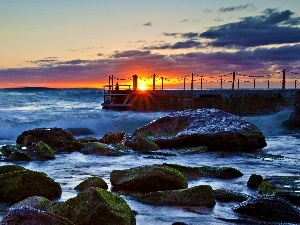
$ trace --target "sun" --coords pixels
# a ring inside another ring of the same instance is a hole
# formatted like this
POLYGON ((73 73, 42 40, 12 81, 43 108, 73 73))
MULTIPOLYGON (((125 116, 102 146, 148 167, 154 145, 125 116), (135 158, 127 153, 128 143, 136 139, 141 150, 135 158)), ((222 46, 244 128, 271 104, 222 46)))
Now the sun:
POLYGON ((144 83, 140 84, 138 89, 143 91, 147 90, 147 87, 145 83, 143 82, 144 83))

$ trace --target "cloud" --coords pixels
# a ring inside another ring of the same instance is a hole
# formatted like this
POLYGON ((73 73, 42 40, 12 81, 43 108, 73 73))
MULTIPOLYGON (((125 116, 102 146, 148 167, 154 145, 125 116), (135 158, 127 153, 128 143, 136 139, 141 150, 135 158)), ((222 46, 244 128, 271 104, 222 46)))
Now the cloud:
POLYGON ((251 4, 245 4, 247 5, 243 5, 228 7, 221 7, 218 11, 222 13, 226 12, 230 12, 240 10, 247 10, 245 9, 252 10, 256 8, 251 4))
POLYGON ((109 75, 113 74, 117 77, 122 78, 129 78, 132 74, 145 75, 150 75, 154 73, 158 75, 163 75, 169 77, 179 77, 193 72, 197 74, 205 75, 209 74, 216 77, 236 71, 251 75, 256 74, 265 75, 270 73, 270 69, 274 68, 282 70, 285 69, 296 72, 300 72, 300 44, 269 48, 258 48, 254 50, 240 50, 233 52, 229 51, 205 52, 196 52, 166 55, 153 53, 149 50, 132 50, 115 52, 110 58, 94 60, 89 60, 77 59, 66 61, 59 61, 55 59, 49 62, 48 66, 43 66, 28 68, 0 69, 0 77, 2 84, 6 82, 22 86, 30 80, 31 82, 42 86, 46 86, 50 84, 68 83, 75 84, 76 82, 80 85, 84 84, 88 82, 92 84, 106 83, 109 75))
POLYGON ((142 48, 148 50, 158 50, 173 49, 171 50, 178 49, 184 49, 195 48, 199 48, 201 45, 201 43, 197 41, 191 40, 186 40, 188 41, 177 42, 173 44, 166 44, 154 45, 142 48))
POLYGON ((150 55, 152 53, 149 51, 144 51, 134 50, 130 50, 128 51, 118 52, 118 51, 110 57, 113 58, 124 58, 137 57, 141 57, 150 55))
POLYGON ((195 32, 179 33, 172 33, 164 32, 163 35, 169 37, 173 37, 178 38, 176 37, 184 38, 188 39, 197 38, 199 37, 199 33, 195 32))
POLYGON ((150 21, 143 24, 145 26, 152 26, 152 22, 150 21))
POLYGON ((263 12, 263 15, 259 16, 249 17, 242 18, 240 22, 231 23, 213 27, 202 33, 200 35, 201 38, 205 38, 211 40, 210 45, 214 47, 255 47, 264 45, 279 44, 289 44, 296 43, 300 42, 300 28, 295 26, 300 24, 300 17, 293 17, 294 13, 289 10, 282 11, 280 12, 274 9, 268 9, 263 12))
POLYGON ((102 53, 98 53, 97 56, 104 56, 104 54, 102 53))

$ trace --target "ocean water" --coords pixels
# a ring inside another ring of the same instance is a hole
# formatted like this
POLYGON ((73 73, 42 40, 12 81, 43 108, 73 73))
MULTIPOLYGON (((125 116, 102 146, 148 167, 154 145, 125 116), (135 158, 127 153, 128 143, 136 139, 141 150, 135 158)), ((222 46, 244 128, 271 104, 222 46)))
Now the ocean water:
MULTIPOLYGON (((68 154, 58 154, 55 160, 45 161, 19 162, 10 162, 0 159, 0 165, 17 164, 33 170, 44 172, 50 177, 60 183, 64 191, 59 201, 64 201, 77 195, 74 187, 89 176, 96 175, 102 177, 110 186, 109 173, 115 169, 125 169, 137 166, 166 163, 174 163, 189 166, 231 166, 240 170, 244 175, 239 178, 227 180, 207 178, 203 178, 189 181, 189 187, 201 184, 210 184, 214 189, 223 188, 251 195, 258 196, 256 192, 248 188, 246 184, 251 174, 259 174, 263 176, 278 175, 300 175, 300 135, 295 131, 286 130, 282 126, 282 122, 290 117, 290 109, 283 109, 282 111, 267 115, 245 117, 248 121, 259 127, 265 134, 268 146, 260 151, 254 153, 256 157, 238 153, 231 153, 221 154, 217 152, 205 153, 194 155, 181 155, 166 157, 147 157, 147 155, 138 154, 116 157, 86 155, 76 152, 68 154)), ((151 121, 167 114, 169 112, 140 112, 103 110, 101 104, 103 100, 102 89, 56 89, 34 88, 24 88, 22 89, 0 89, 0 145, 15 143, 17 136, 26 130, 42 127, 79 128, 88 128, 94 133, 87 135, 99 138, 109 131, 123 131, 130 133, 151 121)), ((156 206, 139 203, 129 196, 122 196, 137 214, 136 218, 139 225, 152 224, 169 225, 179 220, 188 224, 236 224, 232 222, 225 222, 223 218, 234 220, 246 218, 234 212, 231 207, 239 203, 234 202, 226 203, 218 202, 213 208, 195 207, 156 206)), ((0 204, 0 219, 4 216, 8 208, 5 204, 0 204)))

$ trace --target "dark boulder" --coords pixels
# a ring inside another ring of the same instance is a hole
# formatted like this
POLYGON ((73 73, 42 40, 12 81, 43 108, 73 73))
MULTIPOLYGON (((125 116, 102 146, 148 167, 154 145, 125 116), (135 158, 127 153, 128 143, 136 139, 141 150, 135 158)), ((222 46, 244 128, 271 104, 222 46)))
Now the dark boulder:
POLYGON ((90 177, 83 181, 74 188, 77 190, 84 191, 84 190, 89 188, 92 187, 96 187, 101 188, 106 190, 108 189, 108 185, 107 184, 102 178, 94 176, 95 177, 90 177))
POLYGON ((272 176, 265 178, 260 184, 258 188, 259 193, 263 195, 273 195, 287 199, 291 203, 296 205, 300 205, 300 176, 272 176))
POLYGON ((9 210, 9 211, 5 216, 1 222, 2 225, 41 225, 39 224, 48 225, 75 225, 70 221, 55 214, 51 211, 52 209, 52 202, 47 199, 43 197, 39 196, 34 196, 26 199, 13 205, 9 210))
POLYGON ((99 142, 89 142, 83 145, 85 146, 80 150, 81 153, 86 154, 92 154, 104 156, 119 156, 124 155, 129 153, 131 149, 121 144, 106 144, 99 142))
POLYGON ((4 157, 5 156, 8 160, 13 161, 20 161, 41 160, 48 160, 55 159, 56 154, 53 148, 41 141, 37 142, 35 142, 30 145, 32 146, 23 146, 18 144, 16 145, 9 145, 3 146, 0 150, 4 157))
POLYGON ((215 199, 219 201, 225 202, 232 201, 241 202, 246 201, 249 197, 248 195, 241 193, 228 190, 224 189, 216 189, 218 190, 214 190, 215 199))
POLYGON ((167 166, 159 165, 154 165, 150 166, 145 166, 139 167, 123 170, 113 170, 110 175, 110 179, 112 186, 118 189, 130 190, 138 192, 149 192, 156 191, 171 190, 187 188, 187 182, 185 176, 177 170, 167 166))
POLYGON ((290 115, 289 119, 283 122, 283 125, 288 128, 300 128, 300 91, 298 90, 297 89, 296 94, 294 100, 294 105, 290 115))
POLYGON ((124 139, 124 145, 136 151, 139 151, 144 153, 147 152, 158 150, 160 149, 160 147, 152 141, 147 139, 148 138, 141 136, 143 135, 130 136, 126 135, 124 139))
POLYGON ((251 188, 257 189, 263 180, 263 177, 261 175, 253 174, 252 174, 247 182, 247 186, 251 188))
POLYGON ((28 197, 33 196, 43 196, 47 198, 57 198, 61 196, 62 190, 60 185, 52 179, 45 174, 40 172, 38 172, 25 169, 19 171, 4 173, 0 175, 0 200, 6 201, 17 202, 28 197))
POLYGON ((58 215, 65 218, 69 219, 77 225, 89 225, 93 224, 110 225, 114 224, 123 225, 135 225, 135 218, 133 212, 129 206, 124 199, 119 196, 100 188, 90 188, 86 189, 75 197, 70 199, 65 202, 60 203, 56 204, 53 208, 53 212, 58 215))
POLYGON ((208 177, 217 178, 228 179, 235 178, 243 176, 243 173, 236 169, 231 167, 215 167, 207 166, 195 167, 191 167, 174 164, 170 164, 164 163, 163 165, 173 168, 179 171, 183 174, 188 178, 193 179, 200 177, 208 177))
POLYGON ((200 146, 207 146, 209 150, 249 151, 247 150, 261 149, 267 145, 263 133, 255 126, 242 118, 217 109, 199 109, 195 110, 188 110, 175 112, 151 122, 147 125, 136 130, 133 134, 134 137, 140 135, 156 143, 161 148, 176 148, 200 146))
MULTIPOLYGON (((60 128, 37 128, 35 129, 22 132, 22 134, 17 137, 16 143, 22 145, 26 146, 30 146, 35 142, 37 142, 42 141, 56 150, 66 150, 70 151, 70 143, 76 143, 76 141, 74 137, 71 133, 60 128)), ((73 149, 74 151, 79 149, 73 149)))
POLYGON ((294 206, 287 201, 282 199, 269 197, 269 198, 263 197, 265 198, 250 198, 247 200, 234 207, 233 206, 233 210, 239 213, 244 214, 248 216, 256 218, 258 220, 270 222, 293 222, 300 223, 300 209, 294 206))
POLYGON ((213 207, 215 204, 215 200, 213 191, 210 185, 200 185, 191 188, 179 190, 170 190, 164 191, 152 192, 138 196, 137 200, 145 203, 159 205, 165 205, 188 206, 202 206, 213 207))
POLYGON ((124 138, 126 133, 122 131, 118 132, 110 132, 106 133, 100 141, 107 144, 114 144, 121 143, 123 139, 124 138))

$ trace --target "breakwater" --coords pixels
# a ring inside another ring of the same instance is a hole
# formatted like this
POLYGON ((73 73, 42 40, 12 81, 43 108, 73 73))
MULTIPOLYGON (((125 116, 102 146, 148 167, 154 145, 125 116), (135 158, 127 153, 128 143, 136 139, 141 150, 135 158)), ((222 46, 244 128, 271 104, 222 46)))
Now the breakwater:
POLYGON ((215 108, 223 110, 227 112, 239 115, 250 115, 265 114, 278 111, 284 108, 293 106, 294 100, 296 93, 296 89, 284 89, 286 90, 279 89, 257 90, 236 90, 220 89, 218 90, 159 90, 137 91, 133 91, 131 99, 131 103, 132 105, 131 110, 136 111, 157 111, 180 110, 202 108, 215 108))

